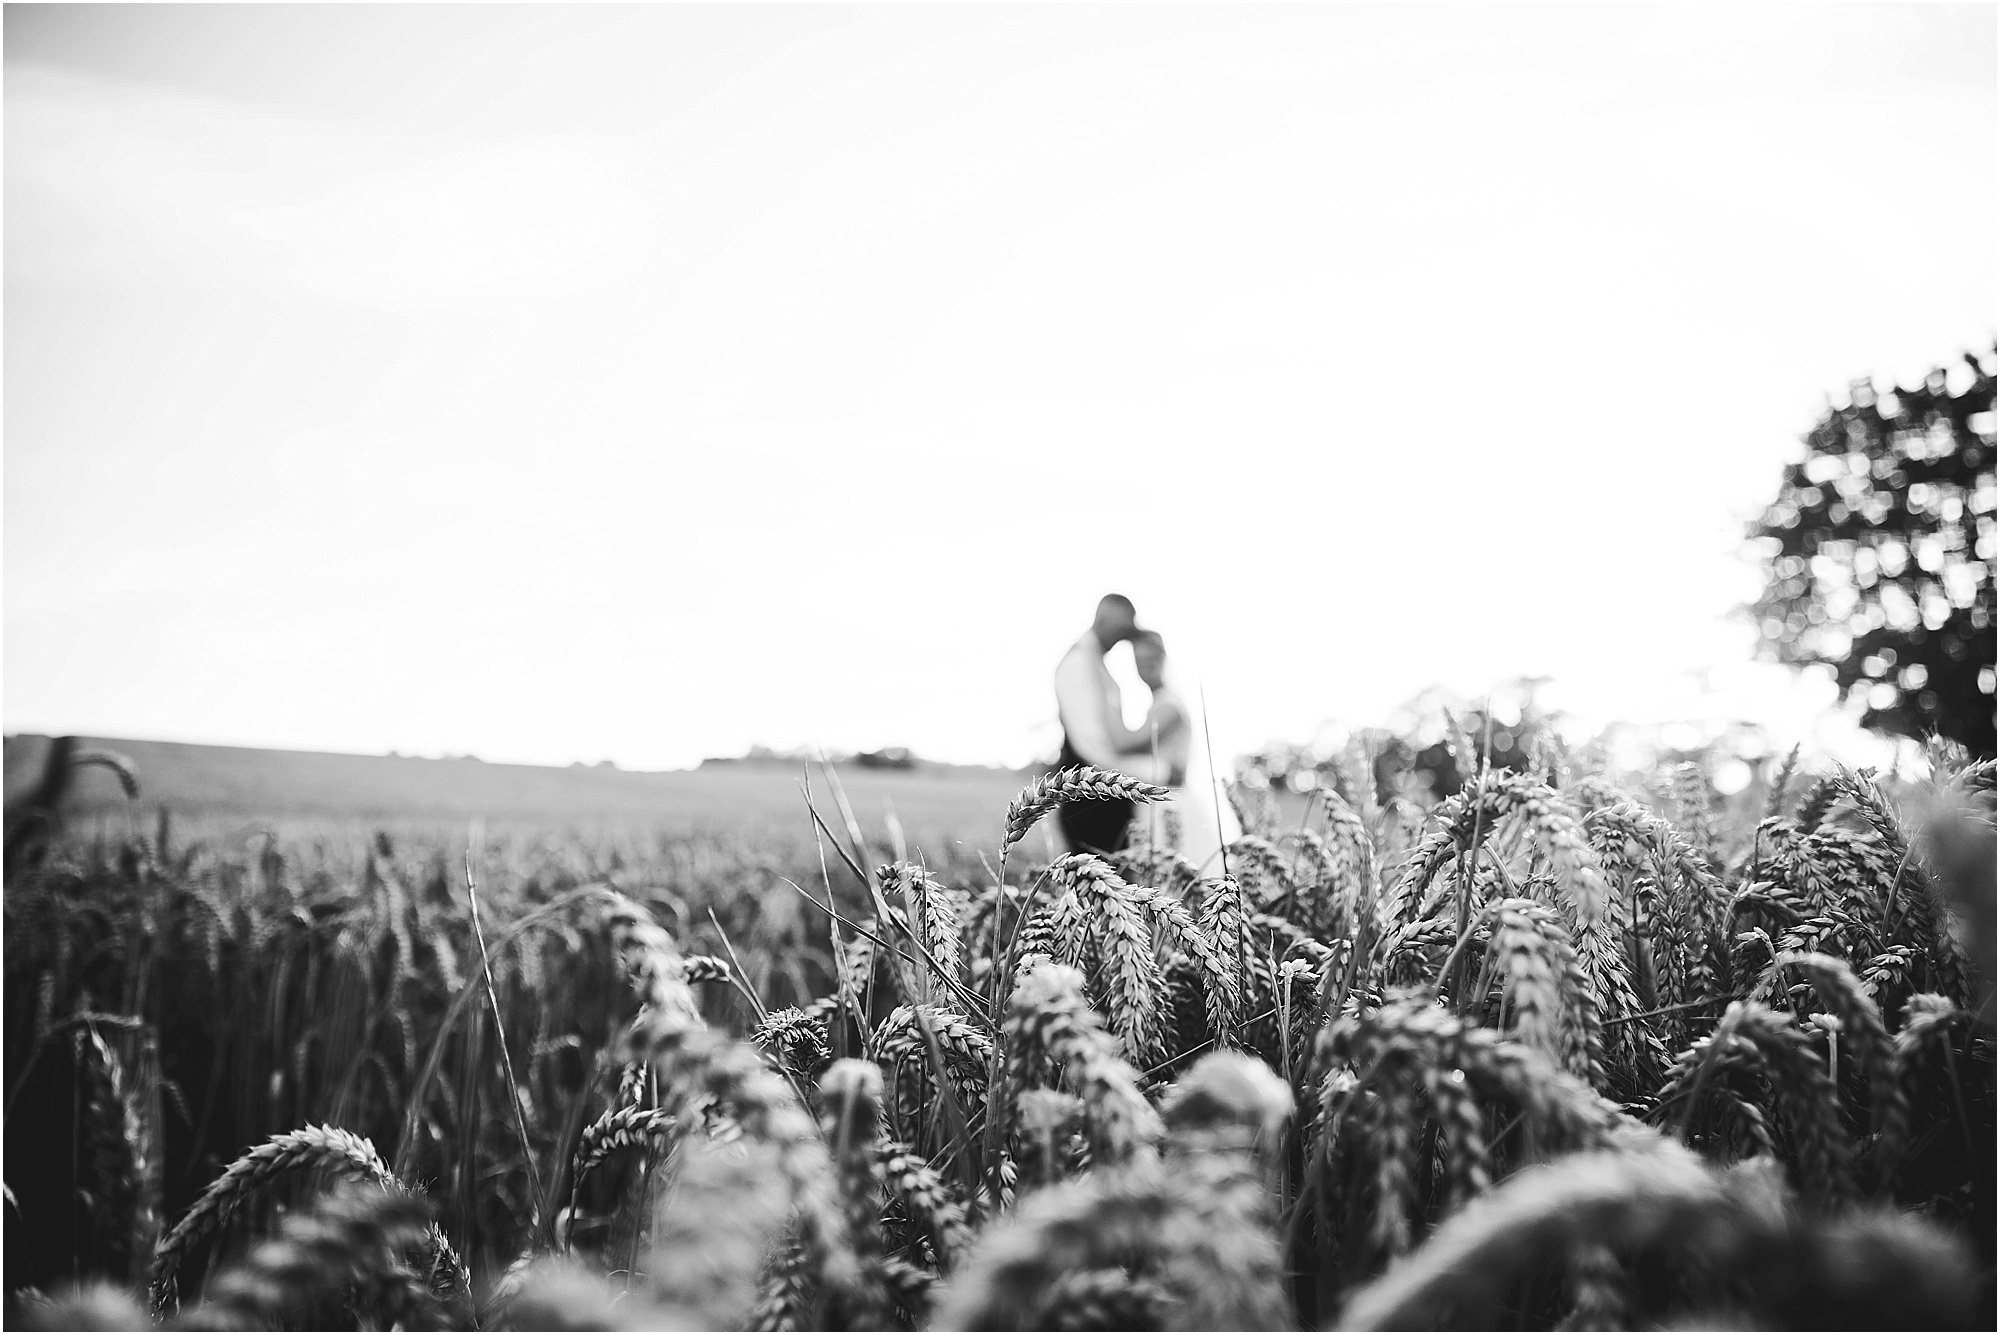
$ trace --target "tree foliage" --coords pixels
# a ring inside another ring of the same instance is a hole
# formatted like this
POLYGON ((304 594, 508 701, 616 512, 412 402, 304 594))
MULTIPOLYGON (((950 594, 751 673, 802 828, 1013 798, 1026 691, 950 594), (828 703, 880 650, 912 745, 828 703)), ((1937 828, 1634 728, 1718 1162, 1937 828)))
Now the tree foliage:
POLYGON ((1766 588, 1752 608, 1766 654, 1790 665, 1830 667, 1845 698, 1864 703, 1863 725, 1910 737, 1941 733, 1985 757, 1994 755, 1995 354, 1983 359, 1967 354, 1962 368, 1934 369, 1920 386, 1879 393, 1866 380, 1852 384, 1848 403, 1830 407, 1805 437, 1806 454, 1786 470, 1777 498, 1751 528, 1768 561, 1766 588))

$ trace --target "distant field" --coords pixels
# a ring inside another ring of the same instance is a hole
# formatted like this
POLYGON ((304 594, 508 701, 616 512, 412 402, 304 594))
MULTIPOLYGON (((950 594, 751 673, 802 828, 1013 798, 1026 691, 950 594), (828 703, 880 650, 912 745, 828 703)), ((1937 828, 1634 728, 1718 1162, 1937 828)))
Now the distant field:
MULTIPOLYGON (((645 772, 224 747, 88 737, 83 743, 119 751, 136 763, 141 789, 137 807, 148 817, 164 806, 178 819, 206 825, 251 822, 302 825, 364 821, 392 827, 460 826, 475 816, 496 824, 588 828, 732 830, 803 827, 808 819, 800 792, 801 770, 780 762, 730 762, 687 771, 645 772)), ((843 765, 836 769, 859 821, 879 833, 889 810, 915 836, 993 839, 1007 802, 1029 777, 1019 771, 939 765, 898 772, 843 765)), ((129 806, 109 770, 80 769, 63 809, 74 820, 123 820, 129 806)), ((37 780, 49 743, 47 736, 23 735, 5 738, 5 791, 10 805, 37 780)), ((838 820, 816 765, 811 781, 823 816, 838 820)))

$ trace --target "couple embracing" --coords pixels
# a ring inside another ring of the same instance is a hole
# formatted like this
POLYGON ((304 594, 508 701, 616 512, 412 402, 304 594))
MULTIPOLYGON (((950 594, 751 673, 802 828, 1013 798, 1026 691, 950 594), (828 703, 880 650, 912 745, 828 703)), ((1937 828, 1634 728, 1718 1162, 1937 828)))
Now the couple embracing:
POLYGON ((1197 707, 1172 688, 1164 639, 1156 632, 1138 627, 1133 602, 1111 593, 1100 600, 1091 627, 1065 654, 1055 673, 1057 703, 1064 734, 1060 766, 1087 764, 1168 788, 1169 801, 1151 805, 1135 816, 1134 804, 1121 800, 1064 803, 1056 812, 1064 840, 1071 851, 1116 852, 1137 834, 1156 846, 1173 849, 1208 876, 1221 874, 1221 848, 1239 835, 1234 816, 1212 772, 1205 731, 1197 707), (1137 730, 1125 725, 1121 692, 1104 659, 1114 646, 1130 642, 1137 673, 1152 695, 1146 718, 1137 730))

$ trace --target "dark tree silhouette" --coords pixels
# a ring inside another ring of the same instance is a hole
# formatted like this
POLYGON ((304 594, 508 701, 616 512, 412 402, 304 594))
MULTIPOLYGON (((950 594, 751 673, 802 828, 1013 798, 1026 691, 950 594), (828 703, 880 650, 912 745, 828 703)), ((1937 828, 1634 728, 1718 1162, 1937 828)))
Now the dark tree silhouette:
POLYGON ((1964 357, 1967 371, 1933 370, 1921 386, 1878 394, 1867 381, 1852 384, 1848 403, 1830 408, 1806 436, 1807 455, 1786 470, 1778 496, 1750 531, 1769 563, 1765 591, 1753 607, 1765 655, 1795 666, 1826 664, 1846 697, 1864 702, 1863 725, 1916 738, 1939 732, 1985 757, 1994 755, 1995 354, 1964 357))

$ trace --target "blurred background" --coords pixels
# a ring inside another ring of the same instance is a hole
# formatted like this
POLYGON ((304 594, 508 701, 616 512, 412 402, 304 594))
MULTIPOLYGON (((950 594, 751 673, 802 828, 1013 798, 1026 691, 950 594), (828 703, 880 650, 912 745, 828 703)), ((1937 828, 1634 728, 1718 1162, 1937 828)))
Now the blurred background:
MULTIPOLYGON (((1956 476, 1904 477, 1895 514, 1959 531, 1958 546, 1904 550, 1991 664, 1991 389, 1975 365, 1994 335, 1994 11, 1979 5, 1530 8, 953 9, 13 5, 6 10, 6 730, 647 769, 809 745, 1019 767, 1055 753, 1051 669, 1107 589, 1128 593, 1205 696, 1219 754, 1328 756, 1359 728, 1441 737, 1440 705, 1557 717, 1573 739, 1758 762, 1788 750, 1894 765, 1906 660, 1784 665, 1820 607, 1865 634, 1865 603, 1801 586, 1795 625, 1769 600, 1835 558, 1745 535, 1823 475, 1785 480, 1831 412, 1945 370, 1938 397, 1876 432, 1890 455, 1957 403, 1956 476)), ((1943 632, 1914 585, 1900 621, 1943 632)), ((1952 698, 1991 726, 1991 670, 1980 693, 1952 698)))

